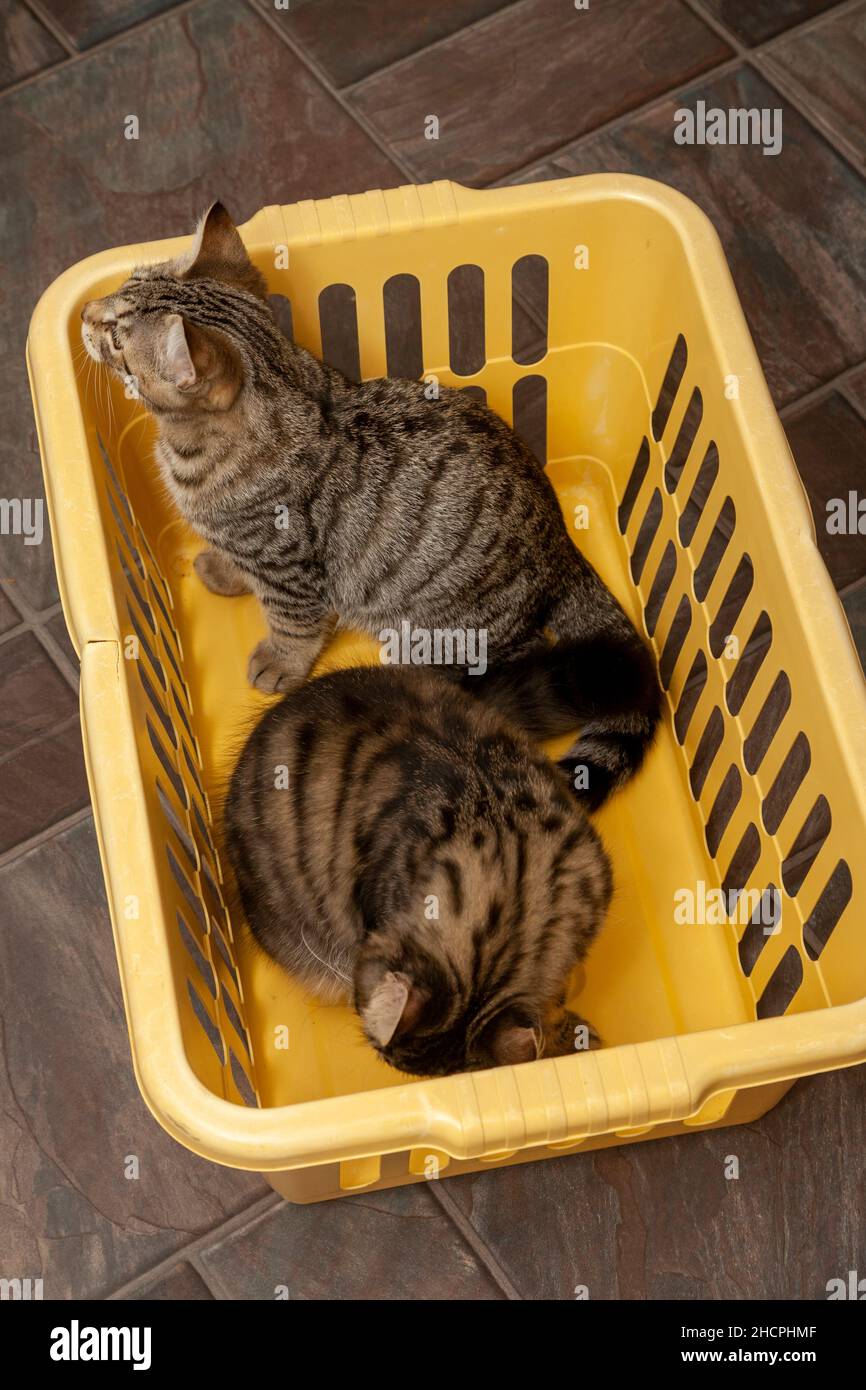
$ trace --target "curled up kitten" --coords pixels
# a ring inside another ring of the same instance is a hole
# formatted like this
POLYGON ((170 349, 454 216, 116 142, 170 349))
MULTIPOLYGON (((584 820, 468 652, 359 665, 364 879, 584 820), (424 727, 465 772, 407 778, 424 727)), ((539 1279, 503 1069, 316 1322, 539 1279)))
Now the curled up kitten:
POLYGON ((530 1061, 541 1055, 565 1055, 598 1041, 592 1029, 562 1005, 569 972, 582 960, 604 918, 613 888, 609 863, 597 833, 569 790, 568 780, 515 727, 456 685, 422 669, 358 668, 318 678, 270 709, 255 728, 236 765, 224 810, 226 845, 248 923, 262 948, 322 999, 353 1003, 368 1040, 384 1060, 408 1074, 427 1076, 530 1061), (275 774, 288 768, 287 787, 275 774))
POLYGON ((202 220, 188 253, 172 261, 137 268, 117 292, 84 305, 82 335, 89 354, 134 387, 158 425, 157 458, 173 499, 184 518, 211 546, 196 558, 197 573, 209 588, 226 596, 252 591, 263 605, 270 632, 249 658, 248 678, 264 692, 292 690, 305 679, 337 621, 376 637, 409 621, 413 629, 485 633, 488 667, 485 675, 463 674, 464 688, 521 721, 534 738, 580 730, 566 763, 587 768, 586 802, 595 807, 639 768, 659 718, 659 690, 652 656, 619 604, 569 538, 553 487, 526 447, 497 415, 459 390, 444 387, 429 401, 420 382, 381 378, 356 384, 282 336, 268 302, 266 286, 225 209, 217 202, 202 220))

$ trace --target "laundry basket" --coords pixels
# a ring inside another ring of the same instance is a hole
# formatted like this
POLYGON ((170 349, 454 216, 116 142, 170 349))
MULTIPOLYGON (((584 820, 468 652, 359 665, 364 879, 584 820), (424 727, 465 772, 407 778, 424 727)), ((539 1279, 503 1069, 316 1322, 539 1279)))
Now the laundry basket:
MULTIPOLYGON (((525 435, 547 466, 573 535, 654 646, 667 701, 662 730, 642 772, 596 818, 615 865, 616 892, 607 923, 569 998, 605 1038, 603 1050, 442 1079, 413 1082, 377 1060, 348 1007, 321 1005, 256 951, 231 902, 218 831, 218 797, 242 731, 267 701, 246 686, 246 656, 264 628, 255 601, 213 596, 191 571, 200 542, 175 515, 156 476, 151 420, 118 383, 89 379, 78 348, 81 305, 117 287, 135 264, 180 253, 188 238, 106 251, 71 268, 46 291, 32 318, 28 356, 63 609, 81 664, 81 708, 86 759, 138 1083, 156 1118, 181 1144, 219 1163, 264 1172, 282 1194, 301 1201, 757 1118, 799 1077, 866 1058, 866 953, 863 850, 866 845, 866 703, 863 680, 846 620, 815 546, 811 517, 713 229, 695 205, 661 184, 617 174, 479 192, 445 182, 262 210, 240 230, 299 342, 357 377, 400 374, 473 390, 525 435)), ((371 659, 371 643, 343 633, 319 668, 371 659)))

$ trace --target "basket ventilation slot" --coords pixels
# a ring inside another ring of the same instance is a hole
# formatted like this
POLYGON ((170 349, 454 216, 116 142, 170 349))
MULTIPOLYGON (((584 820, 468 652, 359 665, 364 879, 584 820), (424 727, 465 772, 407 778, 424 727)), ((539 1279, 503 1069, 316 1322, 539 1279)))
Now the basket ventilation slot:
POLYGON ((797 914, 797 898, 831 831, 831 810, 816 786, 810 810, 803 820, 803 790, 815 773, 807 733, 788 728, 793 691, 786 671, 772 668, 773 625, 765 609, 754 618, 759 559, 736 551, 737 512, 732 497, 717 492, 720 462, 717 442, 697 443, 712 430, 699 384, 687 380, 688 350, 684 335, 677 336, 649 422, 618 505, 617 522, 628 547, 632 577, 641 590, 646 630, 658 652, 660 681, 672 701, 674 731, 688 761, 691 792, 700 808, 709 855, 726 863, 721 880, 729 905, 740 904, 735 922, 747 922, 737 946, 742 973, 748 978, 769 941, 775 941, 767 981, 756 1001, 757 1017, 773 1016, 790 1008, 804 979, 804 967, 819 958, 854 894, 849 864, 841 858, 819 892, 809 894, 811 910, 795 945, 783 909, 785 896, 797 914), (779 879, 761 892, 750 882, 756 873, 779 879), (722 745, 726 754, 725 770, 710 776, 722 745), (690 479, 685 504, 677 496, 685 474, 690 479), (757 713, 749 696, 758 681, 761 691, 757 713), (760 777, 772 748, 772 778, 760 777), (779 765, 779 739, 784 739, 788 751, 779 765), (795 803, 802 825, 790 824, 795 803))
MULTIPOLYGON (((106 516, 113 531, 117 564, 116 581, 125 595, 130 632, 123 634, 123 656, 135 660, 139 677, 130 688, 130 696, 140 700, 135 717, 145 728, 154 761, 144 770, 151 776, 165 827, 166 884, 172 883, 177 894, 174 910, 178 948, 188 966, 187 987, 196 1027, 200 1026, 222 1068, 224 1095, 238 1103, 257 1105, 249 1036, 244 1021, 240 979, 233 953, 230 925, 219 885, 220 874, 210 826, 210 815, 202 778, 199 749, 193 731, 189 691, 182 673, 182 647, 171 616, 174 599, 144 534, 139 528, 117 468, 100 438, 99 443, 105 465, 106 516)), ((342 314, 347 301, 333 300, 342 314)), ((141 755, 146 766, 151 759, 146 750, 141 755)))

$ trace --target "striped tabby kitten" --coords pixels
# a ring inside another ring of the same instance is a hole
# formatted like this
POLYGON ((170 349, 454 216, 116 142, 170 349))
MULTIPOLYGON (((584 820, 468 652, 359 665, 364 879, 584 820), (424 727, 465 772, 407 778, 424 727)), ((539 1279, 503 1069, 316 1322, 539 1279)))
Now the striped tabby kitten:
POLYGON ((640 765, 659 716, 659 695, 653 660, 620 606, 569 539, 554 490, 528 450, 497 415, 459 390, 446 389, 432 402, 416 381, 377 378, 357 385, 284 338, 274 319, 265 287, 225 209, 217 202, 202 220, 189 252, 175 261, 137 268, 118 292, 84 305, 82 337, 91 356, 134 385, 158 424, 157 457, 174 500, 188 523, 211 544, 196 560, 197 573, 211 590, 229 596, 252 590, 264 607, 270 631, 249 658, 249 679, 264 692, 291 690, 303 681, 337 621, 376 636, 408 620, 413 629, 486 632, 488 671, 482 676, 462 674, 467 689, 500 705, 505 713, 528 708, 538 737, 581 730, 568 762, 587 766, 589 803, 596 806, 640 765))
POLYGON ((413 1075, 437 1075, 568 1054, 596 1036, 575 1037, 582 1020, 562 1006, 568 973, 583 958, 604 917, 611 895, 611 871, 599 837, 569 791, 568 779, 497 713, 441 677, 417 668, 359 668, 316 679, 269 710, 252 733, 234 771, 224 813, 227 848, 247 918, 261 947, 316 994, 330 1002, 346 997, 354 1004, 369 1042, 388 1063, 413 1075))

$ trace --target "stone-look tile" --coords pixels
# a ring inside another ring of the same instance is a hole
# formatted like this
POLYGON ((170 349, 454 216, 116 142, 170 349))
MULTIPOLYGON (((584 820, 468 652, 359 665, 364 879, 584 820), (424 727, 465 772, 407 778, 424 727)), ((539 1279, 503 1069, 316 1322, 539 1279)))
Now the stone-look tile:
POLYGON ((761 43, 833 7, 839 0, 699 0, 700 6, 728 28, 743 44, 752 45, 761 43))
MULTIPOLYGON (((0 257, 16 271, 6 281, 0 311, 0 371, 5 389, 0 424, 0 471, 6 496, 42 496, 38 457, 20 446, 32 431, 32 413, 23 358, 28 318, 41 291, 71 263, 106 247, 192 231, 200 211, 218 195, 240 221, 268 203, 392 186, 404 181, 398 170, 249 6, 226 0, 205 0, 199 5, 116 42, 13 95, 0 105, 0 181, 11 209, 0 233, 0 257), (140 139, 124 139, 124 118, 132 113, 140 119, 140 139)), ((37 610, 57 600, 47 534, 42 546, 18 547, 4 555, 4 562, 37 610)))
POLYGON ((74 717, 70 722, 15 751, 0 762, 0 776, 3 786, 3 794, 0 800, 0 854, 23 843, 88 805, 89 798, 78 717, 74 717))
POLYGON ((333 84, 340 87, 350 84, 504 7, 508 0, 450 0, 444 5, 407 5, 404 0, 377 0, 373 5, 367 0, 292 0, 288 8, 277 9, 273 0, 256 0, 262 9, 271 14, 284 26, 289 37, 307 52, 333 84))
POLYGON ((866 263, 861 252, 866 240, 866 185, 851 168, 777 92, 750 70, 743 68, 716 78, 709 78, 661 101, 654 109, 608 132, 581 142, 521 176, 524 182, 606 171, 639 174, 670 184, 697 202, 709 216, 721 238, 770 388, 779 405, 793 400, 866 357, 866 320, 860 309, 866 290, 866 263), (699 99, 710 107, 783 108, 781 153, 768 157, 756 146, 677 145, 673 140, 675 111, 684 107, 694 110, 699 99))
POLYGON ((15 0, 4 4, 0 20, 0 89, 7 87, 34 74, 66 57, 66 52, 51 34, 24 5, 15 0))
POLYGON ((857 531, 857 501, 866 498, 866 423, 844 399, 834 393, 825 400, 786 421, 786 431, 797 466, 807 490, 814 519, 818 546, 837 588, 844 588, 866 575, 866 535, 857 531), (838 502, 844 503, 849 530, 841 535, 827 530, 833 514, 839 514, 838 502), (849 495, 853 491, 856 495, 853 505, 853 530, 849 495))
POLYGON ((27 740, 31 740, 77 712, 77 701, 74 693, 32 632, 26 632, 0 645, 0 758, 27 740))
POLYGON ((862 415, 866 418, 866 365, 861 370, 848 379, 845 389, 847 395, 855 404, 862 415))
POLYGON ((453 36, 435 49, 359 85, 349 99, 422 180, 446 177, 473 184, 490 182, 725 59, 731 50, 677 0, 660 0, 640 7, 620 0, 578 11, 570 0, 527 0, 506 9, 480 29, 453 36), (425 138, 425 123, 430 115, 439 118, 439 139, 425 138))
POLYGON ((793 34, 776 44, 765 57, 765 68, 771 77, 793 85, 797 103, 820 122, 833 140, 862 167, 866 165, 866 4, 832 17, 819 27, 800 34, 793 34))
POLYGON ((157 1280, 133 1293, 124 1296, 124 1301, 213 1301, 213 1295, 192 1265, 184 1261, 157 1280))
POLYGON ((278 1290, 287 1289, 289 1300, 333 1300, 414 1301, 491 1300, 504 1296, 427 1189, 418 1185, 303 1206, 284 1204, 266 1214, 253 1225, 201 1255, 211 1283, 229 1299, 274 1300, 278 1290))
POLYGON ((179 0, 42 0, 43 7, 62 28, 64 33, 78 49, 83 49, 119 33, 133 25, 171 9, 179 0))
POLYGON ((45 628, 57 643, 75 669, 79 664, 79 658, 71 642, 63 614, 61 612, 44 624, 45 628))
POLYGON ((845 596, 844 605, 849 624, 855 641, 862 666, 866 674, 866 580, 845 596))
POLYGON ((585 1285, 591 1299, 823 1299, 828 1280, 866 1266, 866 1228, 861 1218, 866 1198, 866 1173, 856 1156, 862 1152, 866 1067, 802 1081, 776 1108, 754 1124, 548 1161, 448 1181, 447 1189, 524 1298, 572 1300, 577 1286, 585 1285), (731 1156, 739 1161, 739 1178, 725 1178, 731 1156))
POLYGON ((7 596, 0 583, 0 634, 8 631, 19 624, 23 620, 14 605, 7 596))
POLYGON ((4 1064, 0 1071, 0 1267, 3 1276, 43 1277, 45 1299, 102 1297, 142 1274, 268 1191, 261 1178, 205 1162, 172 1141, 146 1110, 132 1072, 126 1026, 94 832, 89 818, 0 870, 0 1011, 4 1064), (138 1159, 139 1178, 126 1178, 130 1156, 138 1159))

